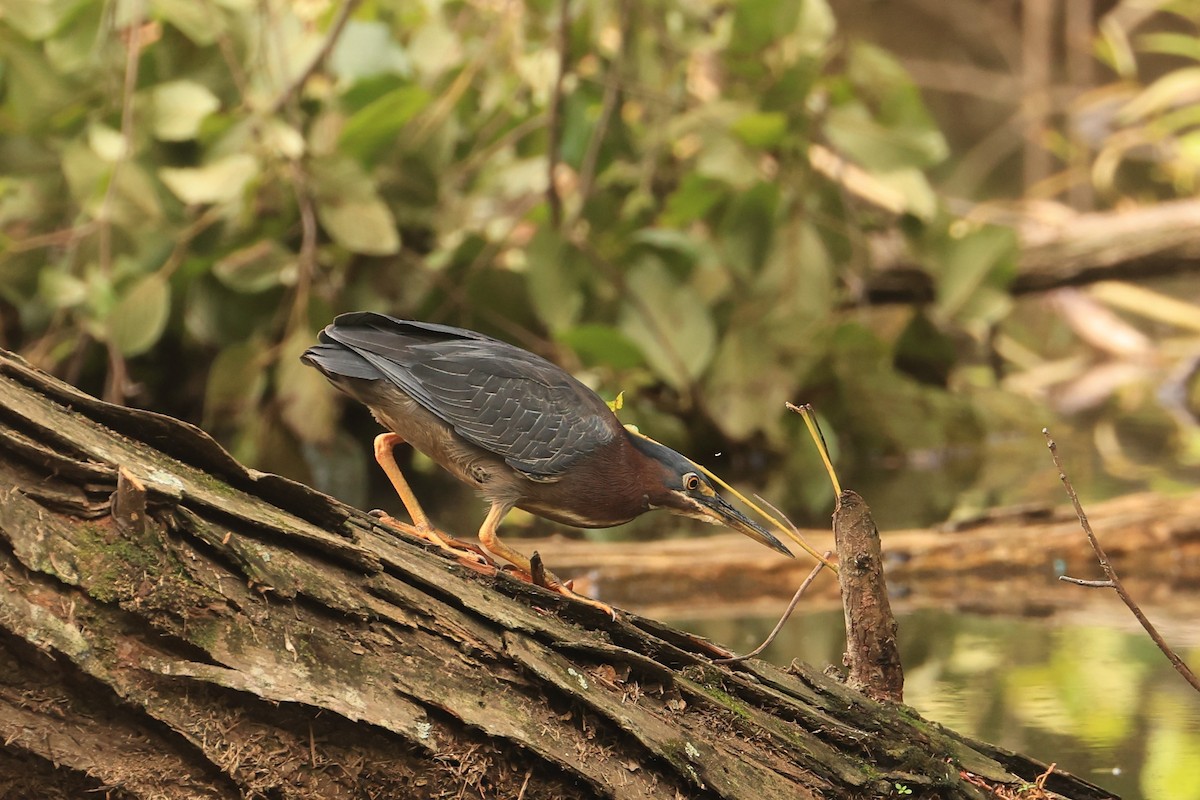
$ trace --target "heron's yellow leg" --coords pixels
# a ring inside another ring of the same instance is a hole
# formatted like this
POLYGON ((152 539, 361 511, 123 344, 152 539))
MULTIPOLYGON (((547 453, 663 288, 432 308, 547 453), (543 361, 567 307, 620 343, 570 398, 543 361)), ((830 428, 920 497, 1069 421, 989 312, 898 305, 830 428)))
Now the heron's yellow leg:
POLYGON ((405 443, 403 438, 394 433, 384 433, 374 439, 374 453, 377 462, 387 476, 413 521, 412 526, 398 525, 400 527, 452 554, 457 558, 487 564, 487 559, 474 551, 473 546, 450 537, 433 526, 414 494, 395 459, 393 449, 396 445, 405 443))
MULTIPOLYGON (((479 538, 486 550, 514 565, 522 573, 524 578, 533 583, 533 569, 530 558, 501 541, 498 535, 498 526, 512 506, 502 503, 493 503, 479 531, 479 538)), ((544 579, 539 585, 551 591, 599 609, 615 619, 617 615, 612 606, 576 593, 569 588, 549 570, 544 570, 544 579)))

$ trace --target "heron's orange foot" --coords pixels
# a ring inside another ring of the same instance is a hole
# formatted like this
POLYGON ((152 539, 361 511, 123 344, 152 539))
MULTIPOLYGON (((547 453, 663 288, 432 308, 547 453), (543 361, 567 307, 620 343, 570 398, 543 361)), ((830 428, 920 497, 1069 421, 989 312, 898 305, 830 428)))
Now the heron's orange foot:
POLYGON ((509 574, 519 579, 544 588, 549 591, 599 609, 615 621, 618 615, 612 606, 573 591, 572 587, 573 581, 563 581, 544 567, 539 555, 535 551, 530 559, 531 570, 527 572, 515 566, 509 565, 505 567, 509 574))
POLYGON ((493 574, 498 567, 479 546, 455 538, 430 525, 416 525, 399 520, 380 510, 371 510, 370 515, 391 526, 431 543, 464 565, 474 568, 483 567, 477 571, 493 574))

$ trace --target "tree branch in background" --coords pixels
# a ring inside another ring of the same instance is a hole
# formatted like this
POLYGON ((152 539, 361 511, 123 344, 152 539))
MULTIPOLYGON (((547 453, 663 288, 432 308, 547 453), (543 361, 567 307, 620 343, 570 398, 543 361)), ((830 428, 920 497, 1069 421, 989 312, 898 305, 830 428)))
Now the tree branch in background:
POLYGON ((1059 476, 1073 505, 1081 526, 1107 578, 1103 581, 1086 581, 1061 575, 1059 580, 1093 588, 1113 588, 1154 642, 1176 669, 1193 688, 1200 692, 1200 679, 1165 641, 1128 593, 1094 533, 1071 482, 1066 474, 1057 450, 1057 445, 1051 437, 1048 429, 1042 428, 1054 463, 1059 472, 1059 476))
POLYGON ((556 175, 560 157, 563 119, 562 118, 563 85, 570 61, 570 31, 569 0, 561 0, 559 7, 558 48, 558 69, 550 99, 548 114, 547 176, 546 198, 550 211, 551 224, 557 230, 562 224, 562 200, 558 190, 556 175))
POLYGON ((328 57, 340 37, 342 30, 362 0, 343 0, 342 5, 321 47, 307 66, 275 100, 267 112, 268 116, 278 114, 288 103, 298 95, 309 78, 318 70, 328 57))

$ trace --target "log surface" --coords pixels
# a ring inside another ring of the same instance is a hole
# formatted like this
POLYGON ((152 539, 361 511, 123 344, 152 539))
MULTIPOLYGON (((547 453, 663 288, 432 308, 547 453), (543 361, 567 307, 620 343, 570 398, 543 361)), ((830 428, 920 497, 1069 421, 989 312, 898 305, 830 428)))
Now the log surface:
MULTIPOLYGON (((981 798, 965 774, 1016 786, 1037 778, 1043 763, 956 735, 900 706, 883 706, 802 664, 784 671, 756 660, 726 668, 711 663, 722 648, 633 613, 614 623, 600 612, 504 576, 483 578, 365 515, 306 487, 244 468, 198 429, 174 419, 103 403, 0 353, 0 797, 214 798, 470 797, 500 798, 776 798, 893 796, 898 783, 925 797, 981 798)), ((1080 779, 1055 773, 1047 787, 1072 799, 1110 796, 1080 779)))

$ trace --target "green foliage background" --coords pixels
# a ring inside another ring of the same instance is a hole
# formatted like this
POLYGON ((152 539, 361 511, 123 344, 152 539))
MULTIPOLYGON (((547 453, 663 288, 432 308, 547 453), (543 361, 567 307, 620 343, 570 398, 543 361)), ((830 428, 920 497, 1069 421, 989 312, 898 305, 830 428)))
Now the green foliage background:
POLYGON ((943 390, 956 347, 944 331, 978 333, 1006 312, 1016 244, 1007 230, 958 224, 944 214, 925 173, 945 158, 947 149, 910 80, 886 52, 842 38, 826 0, 477 2, 205 0, 0 0, 0 232, 0 286, 8 347, 112 399, 158 408, 200 422, 246 461, 332 487, 363 457, 363 447, 339 430, 340 405, 321 377, 296 359, 336 312, 367 309, 479 328, 557 359, 611 397, 624 389, 631 419, 676 445, 691 435, 718 448, 750 443, 769 452, 811 450, 782 401, 811 399, 837 430, 854 430, 853 449, 886 452, 976 438, 980 429, 969 406, 943 390), (912 254, 937 282, 935 303, 889 331, 849 312, 866 259, 866 233, 901 222, 912 254), (888 211, 856 198, 850 171, 890 198, 888 211), (813 169, 821 153, 835 168, 813 169))

